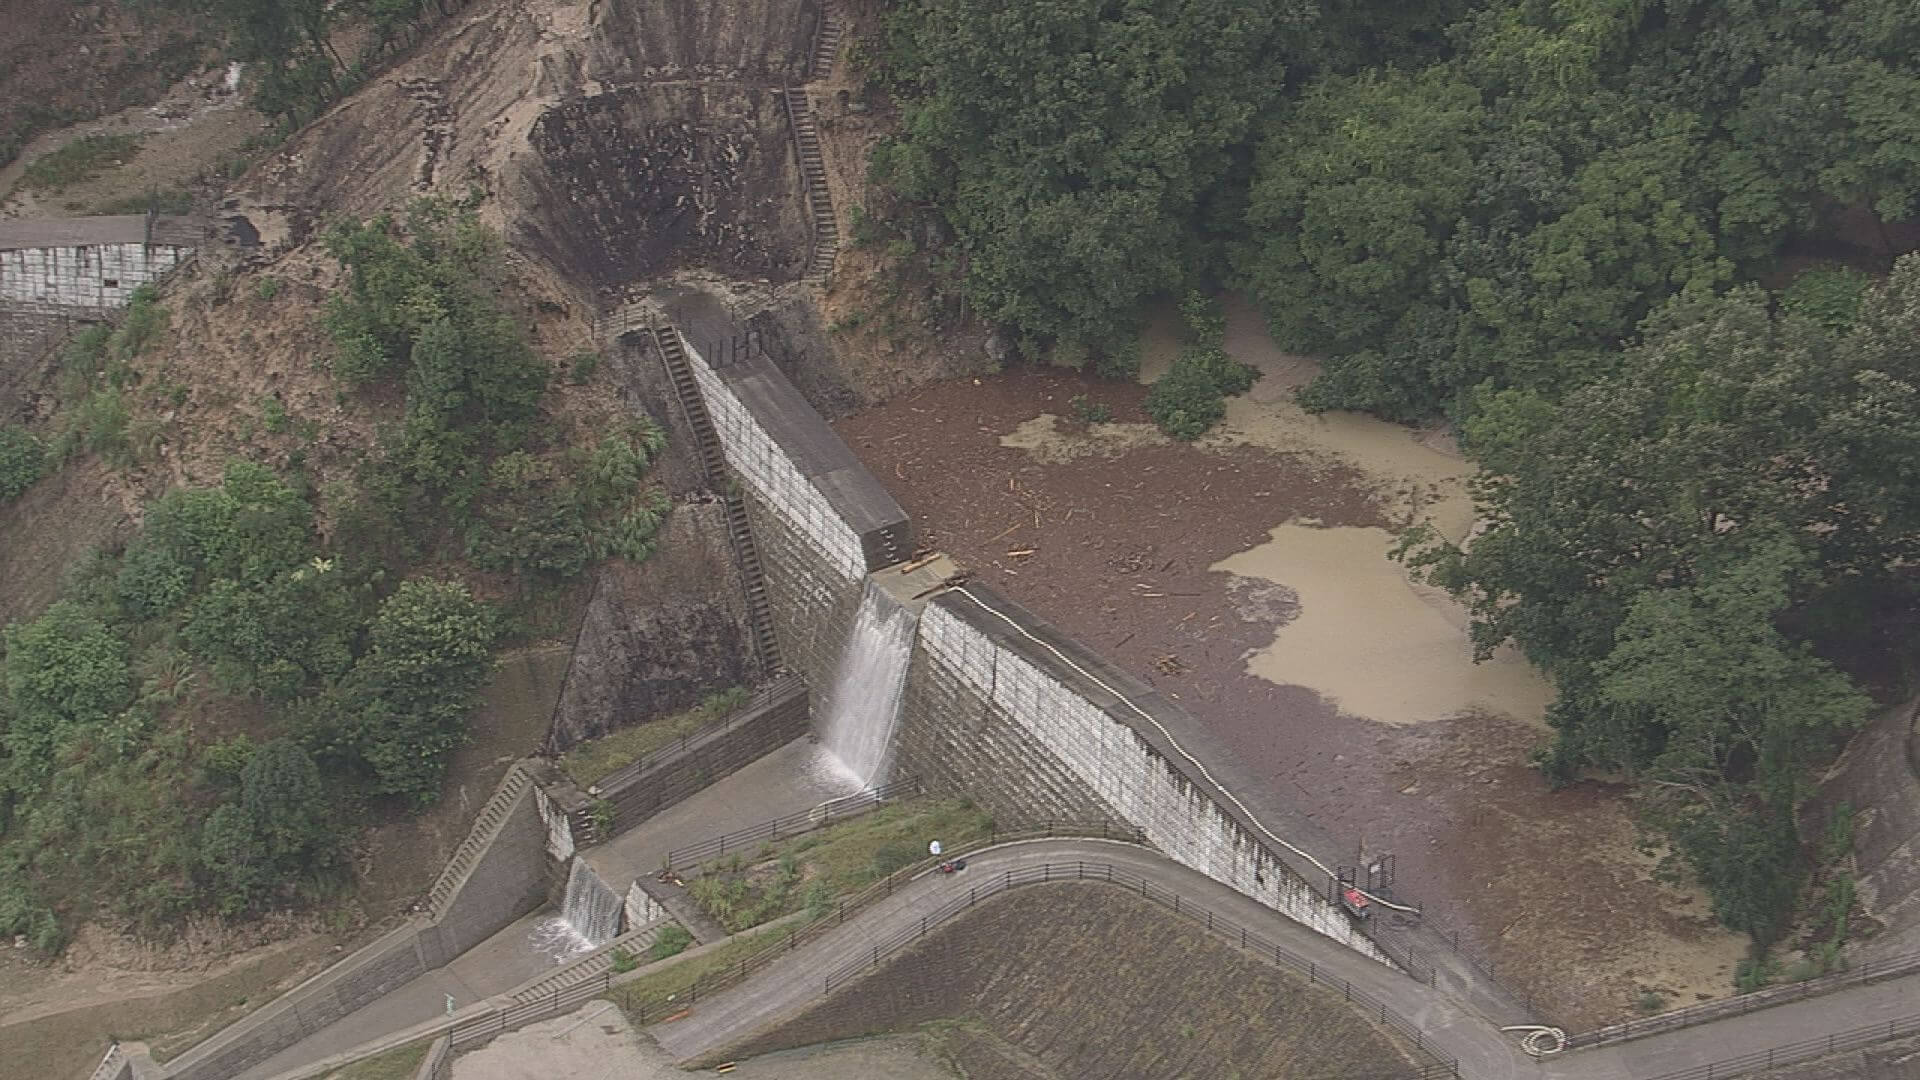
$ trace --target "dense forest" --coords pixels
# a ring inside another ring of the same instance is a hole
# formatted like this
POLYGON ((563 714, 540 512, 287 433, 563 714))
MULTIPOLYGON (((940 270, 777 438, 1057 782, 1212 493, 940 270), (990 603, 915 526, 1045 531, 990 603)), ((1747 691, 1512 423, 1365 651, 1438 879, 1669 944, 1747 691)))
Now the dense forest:
MULTIPOLYGON (((301 448, 276 469, 241 456, 227 463, 219 484, 170 489, 146 508, 130 541, 79 557, 50 609, 0 634, 0 930, 54 952, 79 921, 103 916, 163 936, 200 911, 235 917, 332 899, 345 887, 356 827, 415 811, 435 801, 500 643, 540 636, 530 617, 601 558, 646 559, 669 506, 645 475, 664 438, 643 420, 582 436, 545 413, 550 365, 530 347, 500 270, 499 241, 463 202, 419 201, 403 216, 337 223, 324 237, 345 278, 323 313, 338 401, 382 421, 377 443, 328 476, 316 475, 301 448)), ((143 289, 117 328, 95 327, 74 337, 61 357, 60 412, 47 436, 0 424, 0 508, 76 455, 130 468, 151 452, 139 416, 183 403, 192 391, 153 369, 153 349, 168 332, 168 308, 143 289)), ((287 432, 295 421, 270 398, 261 421, 268 432, 287 432)), ((265 276, 253 283, 253 299, 270 304, 279 289, 265 276)), ((598 357, 584 353, 573 360, 574 379, 590 374, 598 357)), ((316 444, 318 424, 302 419, 304 446, 316 444)))
MULTIPOLYGON (((885 41, 863 56, 872 94, 899 109, 898 133, 874 151, 871 173, 948 242, 937 259, 983 315, 1018 332, 1025 355, 1126 373, 1148 304, 1237 288, 1258 301, 1283 347, 1326 357, 1302 404, 1452 425, 1483 473, 1475 492, 1485 532, 1466 550, 1415 529, 1399 554, 1469 604, 1481 649, 1512 641, 1556 680, 1555 740, 1538 761, 1556 784, 1595 768, 1630 775, 1646 820, 1709 890, 1720 919, 1767 945, 1789 924, 1812 856, 1795 823, 1812 776, 1882 695, 1905 690, 1920 513, 1920 258, 1899 261, 1920 203, 1920 12, 1905 0, 1503 0, 1422 4, 1216 0, 900 0, 887 10, 885 41)), ((1177 436, 1203 432, 1245 375, 1221 355, 1189 301, 1192 336, 1156 417, 1177 436)))

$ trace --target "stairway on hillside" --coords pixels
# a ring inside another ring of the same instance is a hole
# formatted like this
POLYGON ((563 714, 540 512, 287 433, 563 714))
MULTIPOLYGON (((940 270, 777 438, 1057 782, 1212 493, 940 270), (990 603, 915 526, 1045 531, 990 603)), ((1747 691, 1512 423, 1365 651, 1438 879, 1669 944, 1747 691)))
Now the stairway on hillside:
POLYGON ((819 81, 830 77, 844 31, 844 26, 834 5, 828 0, 821 0, 821 19, 817 28, 813 55, 809 58, 808 81, 819 81))
POLYGON ((482 808, 469 832, 429 891, 428 908, 431 917, 438 921, 446 916, 448 906, 485 848, 502 827, 515 800, 531 781, 530 775, 516 762, 508 771, 487 803, 482 808))
POLYGON ((725 508, 729 538, 744 581, 748 602, 749 622, 754 648, 763 676, 770 676, 783 665, 774 631, 763 566, 759 558, 743 498, 733 481, 726 464, 723 449, 690 368, 677 331, 669 326, 651 328, 652 335, 694 437, 698 457, 709 488, 721 495, 725 508))
POLYGON ((805 276, 809 282, 823 283, 831 273, 837 253, 839 236, 827 184, 827 177, 820 139, 810 98, 804 90, 788 87, 782 92, 790 124, 812 221, 812 238, 805 276))

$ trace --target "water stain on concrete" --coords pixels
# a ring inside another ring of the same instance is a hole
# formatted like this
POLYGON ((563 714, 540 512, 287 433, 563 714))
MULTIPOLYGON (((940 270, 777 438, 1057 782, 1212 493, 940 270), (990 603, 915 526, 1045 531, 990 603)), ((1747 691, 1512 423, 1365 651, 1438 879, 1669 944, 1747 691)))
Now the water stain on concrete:
POLYGON ((1272 644, 1247 656, 1247 672, 1277 684, 1309 687, 1347 713, 1398 726, 1437 720, 1471 709, 1484 709, 1536 721, 1554 695, 1551 685, 1518 654, 1506 648, 1484 663, 1475 664, 1465 630, 1465 613, 1440 591, 1411 583, 1400 566, 1386 558, 1394 537, 1384 529, 1289 523, 1273 528, 1269 542, 1214 564, 1212 570, 1284 586, 1297 596, 1298 614, 1278 630, 1272 644))

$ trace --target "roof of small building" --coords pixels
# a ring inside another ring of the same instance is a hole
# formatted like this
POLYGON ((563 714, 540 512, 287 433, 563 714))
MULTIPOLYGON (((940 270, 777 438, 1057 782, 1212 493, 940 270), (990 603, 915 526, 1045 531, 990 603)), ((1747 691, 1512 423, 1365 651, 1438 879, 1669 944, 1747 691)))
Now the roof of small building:
POLYGON ((149 240, 147 216, 137 214, 44 219, 0 219, 0 250, 152 243, 159 245, 194 247, 204 242, 208 224, 201 218, 163 215, 153 219, 152 234, 149 240))

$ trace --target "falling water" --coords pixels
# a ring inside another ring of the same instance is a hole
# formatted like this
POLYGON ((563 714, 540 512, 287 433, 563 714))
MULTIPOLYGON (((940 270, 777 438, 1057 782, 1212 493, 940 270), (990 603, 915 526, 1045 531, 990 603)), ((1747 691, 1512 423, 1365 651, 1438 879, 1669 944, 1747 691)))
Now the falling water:
POLYGON ((897 725, 917 621, 916 615, 885 594, 869 579, 837 672, 823 733, 826 747, 863 786, 875 786, 885 782, 894 730, 897 725))
POLYGON ((603 945, 618 935, 623 907, 622 899, 584 860, 576 856, 572 862, 561 916, 575 933, 592 946, 603 945))

